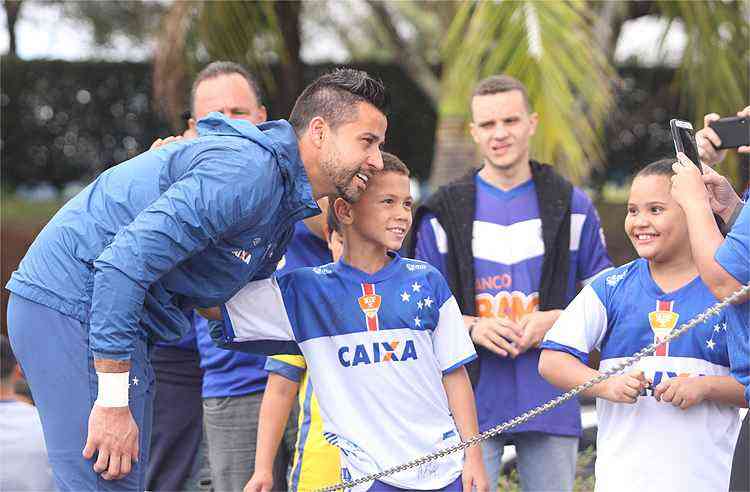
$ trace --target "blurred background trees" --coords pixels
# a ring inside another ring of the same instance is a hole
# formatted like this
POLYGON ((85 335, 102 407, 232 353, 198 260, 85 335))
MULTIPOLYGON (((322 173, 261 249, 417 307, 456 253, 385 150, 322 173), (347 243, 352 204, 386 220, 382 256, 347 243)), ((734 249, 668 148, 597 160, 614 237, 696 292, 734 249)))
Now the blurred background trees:
MULTIPOLYGON (((600 2, 584 0, 548 1, 459 2, 350 0, 309 0, 276 2, 153 1, 59 2, 63 15, 92 26, 96 42, 104 46, 120 35, 153 51, 153 77, 151 107, 157 109, 174 131, 180 131, 192 76, 210 60, 229 59, 243 63, 259 76, 274 117, 285 117, 306 81, 321 71, 304 62, 306 52, 325 53, 327 46, 335 45, 333 60, 338 64, 398 66, 431 104, 423 110, 438 116, 430 138, 420 140, 420 153, 429 155, 427 168, 416 171, 434 187, 479 164, 467 132, 470 92, 478 79, 505 71, 527 84, 534 109, 541 114, 541 125, 532 145, 534 158, 556 164, 576 182, 626 175, 635 162, 669 152, 671 144, 665 122, 672 116, 682 116, 702 128, 702 114, 712 111, 730 115, 749 100, 750 16, 748 2, 731 0, 600 2), (638 59, 617 60, 625 25, 644 19, 663 33, 648 63, 638 59), (677 35, 685 41, 678 53, 666 49, 666 38, 677 35), (643 90, 660 93, 662 105, 646 108, 640 104, 656 95, 643 90), (634 113, 644 120, 630 125, 634 113)), ((17 19, 40 4, 36 0, 3 0, 12 53, 17 45, 12 34, 17 19)), ((723 170, 740 179, 739 169, 731 159, 723 170)))

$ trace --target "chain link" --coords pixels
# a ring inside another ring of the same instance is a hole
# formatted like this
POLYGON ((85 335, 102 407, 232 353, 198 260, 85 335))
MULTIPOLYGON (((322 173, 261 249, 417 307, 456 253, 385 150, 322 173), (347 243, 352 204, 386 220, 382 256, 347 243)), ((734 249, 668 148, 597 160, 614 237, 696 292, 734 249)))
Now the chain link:
POLYGON ((657 347, 670 341, 679 336, 696 325, 704 322, 711 317, 717 315, 731 303, 750 291, 749 283, 720 302, 715 304, 696 317, 674 329, 661 341, 652 343, 642 349, 629 358, 588 381, 577 386, 567 392, 516 417, 456 445, 442 449, 388 469, 352 480, 324 487, 315 492, 332 492, 349 488, 366 483, 437 460, 448 455, 476 445, 485 440, 526 422, 541 414, 549 411, 595 385, 600 383, 639 361, 644 357, 655 352, 657 347))

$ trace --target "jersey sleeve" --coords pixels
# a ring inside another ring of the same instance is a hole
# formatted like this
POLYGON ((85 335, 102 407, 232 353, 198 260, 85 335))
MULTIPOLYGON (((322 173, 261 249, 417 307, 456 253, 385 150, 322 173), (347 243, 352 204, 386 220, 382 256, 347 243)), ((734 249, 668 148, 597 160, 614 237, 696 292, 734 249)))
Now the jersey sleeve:
POLYGON ((446 233, 435 215, 426 212, 422 218, 416 229, 415 248, 415 258, 426 262, 438 269, 444 277, 447 274, 446 261, 448 250, 448 243, 446 233))
POLYGON ((750 280, 750 206, 744 205, 737 220, 727 236, 716 252, 715 259, 719 264, 741 284, 747 284, 750 280))
POLYGON ((257 178, 241 174, 246 162, 237 150, 225 149, 206 149, 197 157, 199 161, 191 171, 172 184, 160 197, 134 217, 133 221, 118 232, 110 244, 94 262, 94 280, 90 321, 90 343, 95 356, 113 359, 130 359, 147 291, 152 284, 179 264, 204 249, 228 230, 245 222, 252 223, 263 213, 265 196, 269 191, 261 176, 257 178))
POLYGON ((462 315, 455 299, 451 294, 445 280, 436 272, 433 282, 436 302, 439 307, 439 315, 438 322, 433 335, 433 345, 437 361, 443 374, 447 374, 477 358, 476 351, 464 324, 462 315))
POLYGON ((741 383, 745 388, 744 394, 746 401, 750 402, 750 355, 750 333, 748 329, 750 325, 750 301, 740 305, 731 305, 727 307, 727 318, 728 330, 727 347, 729 355, 731 375, 741 383))
POLYGON ((282 291, 276 276, 267 279, 250 282, 226 303, 222 307, 223 325, 221 333, 211 333, 217 344, 226 348, 270 356, 280 354, 288 354, 299 355, 300 353, 284 300, 282 291))
POLYGON ((588 284, 597 275, 601 272, 612 267, 612 263, 607 251, 603 232, 597 212, 590 200, 586 196, 586 213, 579 216, 583 219, 583 223, 579 225, 577 220, 572 220, 571 239, 573 240, 580 230, 578 249, 578 269, 576 273, 576 281, 588 284))
POLYGON ((587 364, 589 353, 595 348, 600 348, 603 339, 606 332, 608 321, 607 310, 600 297, 592 285, 587 285, 581 291, 561 314, 559 318, 545 336, 540 348, 566 352, 574 356, 583 362, 587 364))
POLYGON ((297 383, 301 382, 302 379, 306 370, 306 363, 304 357, 300 355, 275 355, 266 359, 265 370, 271 373, 277 374, 297 383))

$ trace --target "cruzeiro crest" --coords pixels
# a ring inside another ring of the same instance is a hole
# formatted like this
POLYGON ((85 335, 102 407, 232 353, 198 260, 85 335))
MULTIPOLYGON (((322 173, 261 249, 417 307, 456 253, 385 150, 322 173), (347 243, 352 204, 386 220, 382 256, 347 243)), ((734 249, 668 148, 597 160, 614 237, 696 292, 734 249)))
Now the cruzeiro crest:
POLYGON ((378 312, 382 301, 381 296, 375 292, 375 284, 361 284, 363 295, 358 298, 359 305, 365 315, 367 328, 368 331, 378 331, 379 325, 378 312))
MULTIPOLYGON (((674 328, 677 324, 679 314, 673 311, 674 301, 670 301, 656 300, 656 310, 649 313, 649 321, 651 328, 654 333, 654 342, 657 343, 663 340, 674 328)), ((669 342, 657 347, 654 355, 659 356, 669 356, 669 342)))

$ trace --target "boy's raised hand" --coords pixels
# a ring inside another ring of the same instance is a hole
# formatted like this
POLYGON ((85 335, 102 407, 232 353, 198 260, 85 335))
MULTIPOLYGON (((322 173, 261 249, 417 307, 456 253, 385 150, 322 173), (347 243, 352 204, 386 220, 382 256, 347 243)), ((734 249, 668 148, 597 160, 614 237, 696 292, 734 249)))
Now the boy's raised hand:
POLYGON ((604 382, 602 390, 598 396, 613 402, 635 404, 640 394, 649 384, 642 371, 638 370, 618 376, 614 376, 604 382))
POLYGON ((654 397, 659 401, 669 403, 684 410, 690 407, 700 403, 705 400, 707 388, 704 384, 704 379, 700 377, 680 376, 664 380, 654 389, 654 397))

